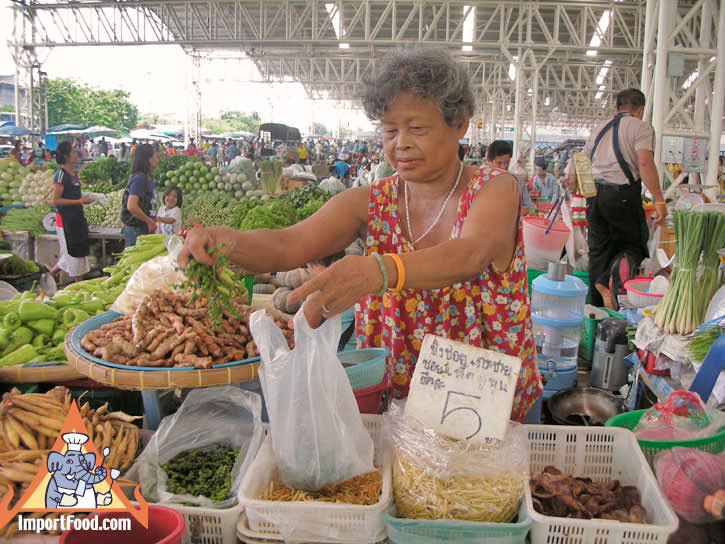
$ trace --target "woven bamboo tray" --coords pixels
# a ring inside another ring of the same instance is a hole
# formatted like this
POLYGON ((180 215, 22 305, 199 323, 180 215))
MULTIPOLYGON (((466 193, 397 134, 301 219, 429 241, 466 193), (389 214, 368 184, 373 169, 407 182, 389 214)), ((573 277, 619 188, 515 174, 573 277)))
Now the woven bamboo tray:
POLYGON ((257 369, 260 362, 253 362, 211 369, 177 369, 146 371, 114 368, 102 365, 83 357, 71 344, 71 336, 76 327, 68 332, 64 344, 67 359, 78 373, 100 383, 117 389, 134 390, 140 391, 225 385, 252 380, 258 376, 257 369))
POLYGON ((63 363, 43 363, 42 366, 38 365, 22 365, 0 368, 0 383, 30 383, 51 382, 71 380, 81 376, 76 369, 72 365, 63 363))

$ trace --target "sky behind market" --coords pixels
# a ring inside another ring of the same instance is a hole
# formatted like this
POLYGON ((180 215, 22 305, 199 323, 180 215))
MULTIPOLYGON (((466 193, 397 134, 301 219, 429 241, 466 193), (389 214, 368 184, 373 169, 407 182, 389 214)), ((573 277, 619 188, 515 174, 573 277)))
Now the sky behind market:
MULTIPOLYGON (((58 47, 52 50, 40 49, 39 54, 44 70, 50 78, 69 77, 96 88, 125 90, 130 93, 130 101, 136 105, 141 113, 154 113, 171 117, 183 125, 187 109, 187 69, 189 65, 185 53, 176 45, 148 46, 58 47)), ((309 133, 312 122, 322 123, 332 132, 337 132, 338 125, 353 130, 371 130, 372 126, 361 111, 351 112, 349 106, 321 100, 310 100, 299 83, 273 84, 217 81, 211 70, 203 70, 201 89, 202 115, 216 117, 223 110, 237 110, 246 113, 258 112, 263 122, 279 122, 298 127, 304 134, 309 133)), ((0 0, 0 75, 14 75, 14 64, 7 42, 12 37, 13 17, 10 0, 0 0)), ((257 73, 251 62, 247 61, 239 71, 242 79, 250 80, 257 73)))

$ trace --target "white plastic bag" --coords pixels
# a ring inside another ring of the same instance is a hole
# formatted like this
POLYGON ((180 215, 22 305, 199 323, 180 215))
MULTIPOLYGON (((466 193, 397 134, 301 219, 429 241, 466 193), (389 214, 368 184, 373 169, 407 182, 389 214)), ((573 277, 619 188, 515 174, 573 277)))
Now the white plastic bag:
POLYGON ((290 350, 282 332, 264 310, 259 310, 250 315, 250 329, 261 356, 260 376, 269 418, 273 449, 282 480, 292 489, 315 490, 327 484, 335 484, 361 474, 373 471, 373 442, 362 422, 350 383, 342 365, 337 356, 337 346, 341 331, 341 320, 339 315, 327 320, 315 330, 310 327, 304 315, 304 304, 294 317, 295 348, 290 350))
POLYGON ((221 386, 191 390, 177 412, 164 418, 148 444, 125 477, 140 483, 143 496, 152 502, 168 502, 190 504, 204 507, 225 508, 236 504, 237 489, 247 469, 252 462, 261 444, 263 437, 261 418, 261 399, 258 394, 232 386, 221 386), (232 483, 229 498, 216 504, 204 496, 176 495, 167 491, 168 478, 161 466, 182 452, 209 448, 218 443, 227 444, 240 450, 232 470, 232 483))
POLYGON ((123 291, 112 305, 111 310, 124 314, 130 314, 135 312, 144 297, 157 290, 170 290, 175 285, 182 283, 185 279, 184 271, 178 266, 177 258, 183 247, 183 238, 176 236, 170 236, 165 242, 168 254, 153 258, 139 266, 132 275, 123 291))

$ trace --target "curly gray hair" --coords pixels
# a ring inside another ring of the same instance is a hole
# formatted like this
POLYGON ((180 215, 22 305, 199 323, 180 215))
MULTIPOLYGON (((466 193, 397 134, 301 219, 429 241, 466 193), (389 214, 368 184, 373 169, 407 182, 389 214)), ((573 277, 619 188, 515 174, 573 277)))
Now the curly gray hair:
POLYGON ((378 62, 374 75, 365 81, 362 102, 366 114, 372 120, 380 120, 389 104, 397 94, 403 91, 410 91, 414 96, 424 99, 433 99, 449 127, 458 127, 466 114, 471 115, 475 107, 475 101, 465 66, 457 62, 447 50, 439 47, 428 47, 414 46, 397 49, 387 54, 378 62))

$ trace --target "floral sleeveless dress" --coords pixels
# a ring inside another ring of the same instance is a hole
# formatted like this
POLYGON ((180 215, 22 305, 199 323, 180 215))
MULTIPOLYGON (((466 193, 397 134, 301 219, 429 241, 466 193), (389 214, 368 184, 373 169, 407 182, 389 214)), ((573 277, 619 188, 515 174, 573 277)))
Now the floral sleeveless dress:
MULTIPOLYGON (((514 258, 508 270, 499 272, 491 263, 475 281, 460 282, 448 287, 429 290, 403 289, 400 293, 386 292, 383 296, 367 295, 356 304, 356 334, 359 348, 389 346, 388 372, 392 373, 394 396, 399 399, 407 396, 414 368, 424 335, 430 333, 472 345, 505 353, 522 359, 522 366, 517 385, 511 419, 521 422, 542 391, 542 384, 536 361, 536 355, 528 297, 526 267, 520 221, 514 258)), ((399 178, 394 176, 373 182, 370 189, 366 254, 404 253, 415 250, 403 233, 397 206, 399 178)), ((469 209, 480 188, 501 170, 482 168, 473 177, 460 199, 451 239, 458 238, 469 209)))

